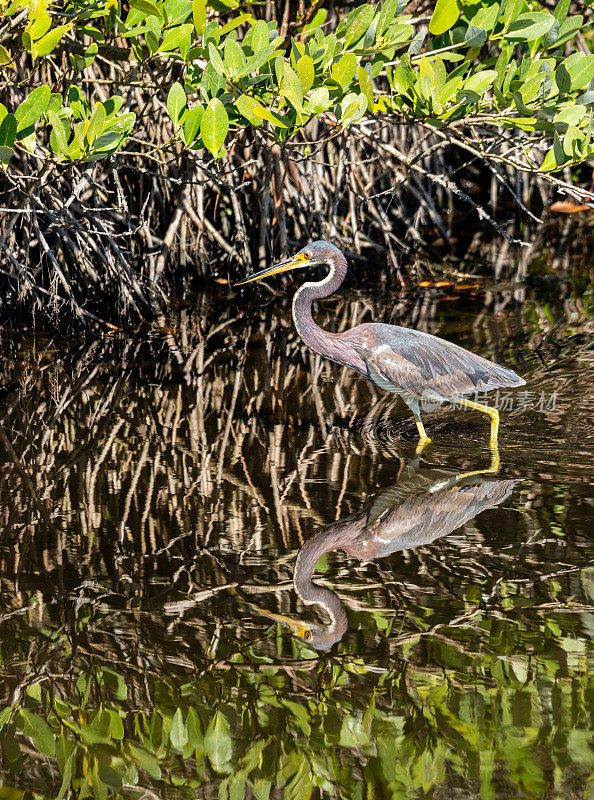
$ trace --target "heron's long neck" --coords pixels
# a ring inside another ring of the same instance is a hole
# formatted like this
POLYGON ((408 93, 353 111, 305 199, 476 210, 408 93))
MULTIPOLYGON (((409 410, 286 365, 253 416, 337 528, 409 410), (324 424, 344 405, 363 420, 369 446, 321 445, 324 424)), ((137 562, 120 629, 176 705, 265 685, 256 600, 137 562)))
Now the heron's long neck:
POLYGON ((320 282, 309 282, 300 287, 294 297, 292 309, 294 323, 298 332, 301 337, 311 349, 342 364, 347 363, 344 359, 345 354, 344 347, 340 347, 336 339, 336 335, 322 329, 314 321, 312 315, 312 305, 314 300, 328 297, 340 286, 344 279, 347 271, 347 262, 343 255, 337 253, 329 265, 328 275, 320 282))
POLYGON ((296 560, 293 579, 295 591, 306 605, 318 604, 323 607, 330 617, 331 623, 330 628, 335 631, 346 631, 348 624, 348 618, 339 597, 332 591, 314 583, 312 579, 317 561, 323 554, 339 546, 340 541, 336 541, 337 536, 332 525, 332 530, 328 530, 321 535, 315 536, 304 545, 299 552, 296 560))

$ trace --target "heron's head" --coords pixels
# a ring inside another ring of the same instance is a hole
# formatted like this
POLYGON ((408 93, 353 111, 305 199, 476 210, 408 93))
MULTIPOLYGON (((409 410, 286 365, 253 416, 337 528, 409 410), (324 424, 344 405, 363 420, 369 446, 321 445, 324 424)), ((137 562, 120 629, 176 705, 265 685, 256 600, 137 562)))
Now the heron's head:
POLYGON ((269 613, 269 618, 274 619, 285 627, 289 628, 292 634, 317 650, 327 651, 337 642, 343 637, 345 631, 336 629, 332 626, 320 626, 306 623, 288 616, 269 613))
POLYGON ((236 284, 239 286, 284 272, 305 267, 314 266, 322 264, 333 264, 337 258, 343 258, 342 253, 337 247, 330 243, 322 240, 318 240, 311 243, 286 260, 251 275, 236 284))
POLYGON ((265 617, 276 622, 289 629, 294 636, 318 650, 328 650, 334 644, 340 640, 344 634, 344 630, 337 630, 332 626, 317 626, 286 615, 276 613, 263 608, 248 601, 246 604, 255 611, 265 617))

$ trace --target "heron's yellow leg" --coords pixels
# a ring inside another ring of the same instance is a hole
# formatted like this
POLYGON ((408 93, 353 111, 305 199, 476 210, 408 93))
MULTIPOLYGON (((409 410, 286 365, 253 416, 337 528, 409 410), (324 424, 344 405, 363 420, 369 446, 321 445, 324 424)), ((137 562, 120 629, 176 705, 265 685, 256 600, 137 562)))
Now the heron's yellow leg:
POLYGON ((490 449, 497 449, 498 441, 499 413, 497 409, 462 398, 458 398, 457 402, 467 407, 488 414, 491 420, 490 445, 490 449))
POLYGON ((424 428, 420 415, 414 414, 417 427, 419 434, 419 441, 417 445, 416 452, 418 454, 422 451, 427 444, 431 442, 431 439, 427 435, 424 428))

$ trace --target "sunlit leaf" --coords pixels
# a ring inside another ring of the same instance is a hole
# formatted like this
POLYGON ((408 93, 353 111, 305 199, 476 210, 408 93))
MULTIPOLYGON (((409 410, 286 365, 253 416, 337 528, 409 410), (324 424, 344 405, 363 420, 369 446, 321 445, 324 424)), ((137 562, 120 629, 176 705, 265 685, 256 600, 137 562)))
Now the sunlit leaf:
POLYGON ((555 4, 555 9, 553 10, 553 14, 558 21, 561 22, 565 19, 568 13, 571 2, 571 0, 561 0, 555 4))
POLYGON ((559 26, 559 30, 557 38, 553 45, 553 46, 558 47, 572 39, 577 31, 581 30, 584 21, 582 15, 577 15, 565 19, 559 26))
POLYGON ((179 124, 182 113, 186 107, 187 99, 183 86, 179 82, 175 82, 171 87, 168 93, 167 100, 167 110, 172 120, 175 124, 179 124))
POLYGON ((200 125, 201 138, 205 146, 213 155, 217 155, 221 149, 226 137, 229 127, 229 121, 226 109, 218 98, 215 98, 210 101, 203 114, 200 125))
POLYGON ((433 68, 431 62, 425 56, 420 60, 419 70, 420 92, 422 97, 426 100, 431 99, 433 87, 433 68))
POLYGON ((200 105, 189 109, 183 120, 183 126, 185 143, 189 145, 196 139, 199 132, 201 120, 205 109, 200 105))
POLYGON ((269 31, 268 26, 265 21, 260 20, 252 27, 252 49, 254 53, 257 53, 269 45, 269 31))
POLYGON ((550 29, 554 23, 555 19, 552 15, 545 12, 533 12, 521 14, 517 17, 510 26, 507 37, 510 41, 532 41, 546 34, 550 29))
POLYGON ((313 62, 310 56, 304 54, 297 62, 296 67, 296 71, 300 79, 303 92, 307 92, 313 86, 315 71, 313 62))
POLYGON ((258 70, 267 62, 273 58, 279 53, 273 42, 246 60, 245 66, 241 72, 237 77, 240 78, 248 75, 258 70))
POLYGON ((145 14, 155 16, 164 19, 164 12, 161 4, 154 2, 151 0, 129 0, 130 6, 140 11, 145 14))
POLYGON ((92 144, 101 133, 103 129, 106 118, 105 108, 101 102, 98 102, 95 107, 92 115, 90 121, 86 136, 89 143, 92 144))
POLYGON ((303 91, 300 79, 288 63, 284 63, 283 68, 283 74, 280 87, 280 92, 293 106, 298 111, 302 109, 303 105, 303 91))
POLYGON ((452 28, 458 19, 459 13, 459 8, 457 0, 437 0, 429 25, 429 32, 434 35, 438 35, 444 33, 452 28))
POLYGON ((225 77, 225 68, 223 60, 219 52, 213 43, 209 41, 208 47, 210 63, 214 69, 220 76, 225 77))
POLYGON ((262 109, 261 103, 253 97, 248 95, 242 95, 236 99, 236 106, 240 113, 253 125, 260 125, 264 119, 257 114, 257 110, 262 109))
POLYGON ((582 144, 584 146, 586 137, 584 133, 574 126, 570 126, 565 133, 563 140, 563 149, 566 155, 572 158, 580 158, 583 154, 582 144))
POLYGON ((261 119, 270 122, 273 126, 282 130, 286 130, 289 127, 284 117, 273 111, 262 106, 254 106, 253 111, 254 115, 261 119))
POLYGON ((331 78, 339 84, 343 91, 350 85, 354 78, 357 64, 357 60, 354 53, 347 53, 337 62, 332 66, 331 73, 331 78))
POLYGON ((329 90, 325 87, 320 87, 312 92, 307 102, 307 108, 310 113, 321 113, 329 109, 332 104, 329 98, 329 90))
POLYGON ((11 56, 8 50, 2 45, 0 45, 0 65, 4 66, 10 64, 12 60, 11 56))
POLYGON ((51 91, 49 86, 44 85, 32 90, 26 99, 17 108, 14 115, 17 121, 17 130, 20 131, 24 130, 35 124, 48 109, 51 97, 51 91))
POLYGON ((378 18, 376 28, 376 32, 378 36, 384 33, 394 18, 399 13, 401 4, 398 0, 386 0, 382 5, 378 18))
POLYGON ((353 12, 351 12, 354 16, 349 22, 345 34, 345 45, 348 46, 353 44, 359 40, 368 29, 373 19, 375 12, 374 6, 370 4, 366 4, 361 6, 353 12))
POLYGON ((372 111, 373 108, 373 87, 371 79, 368 72, 364 68, 359 66, 357 69, 357 78, 362 94, 367 98, 367 108, 372 111))
POLYGON ((489 32, 495 27, 500 11, 500 3, 491 3, 485 7, 479 9, 472 19, 470 20, 469 27, 474 27, 489 32))
POLYGON ((578 125, 585 117, 587 113, 587 109, 585 105, 577 104, 563 109, 557 113, 553 120, 554 123, 564 123, 567 125, 578 125))
POLYGON ((73 27, 73 23, 68 23, 56 27, 51 30, 44 36, 40 39, 34 42, 32 46, 32 53, 34 57, 41 56, 45 56, 52 52, 65 33, 69 31, 73 27))
POLYGON ((571 79, 571 91, 576 91, 586 86, 594 77, 594 54, 590 54, 576 53, 565 61, 564 64, 571 79))
POLYGON ((195 29, 198 35, 202 35, 206 26, 206 7, 205 0, 192 0, 192 16, 195 29))
POLYGON ((251 14, 246 12, 244 12, 235 16, 223 25, 220 30, 220 34, 223 35, 235 29, 241 25, 245 22, 254 20, 251 14))
POLYGON ((229 37, 225 42, 224 51, 224 63, 225 69, 228 75, 233 79, 240 72, 245 64, 246 60, 241 49, 235 40, 229 37))

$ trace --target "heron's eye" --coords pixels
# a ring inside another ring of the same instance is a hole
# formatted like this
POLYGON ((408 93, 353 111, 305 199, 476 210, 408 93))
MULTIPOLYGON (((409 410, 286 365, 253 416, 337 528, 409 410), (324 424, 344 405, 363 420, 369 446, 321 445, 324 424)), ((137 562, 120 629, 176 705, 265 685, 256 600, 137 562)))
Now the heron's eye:
POLYGON ((304 254, 306 259, 309 260, 313 259, 312 258, 312 253, 308 251, 304 254))
POLYGON ((311 631, 307 630, 304 633, 304 639, 307 641, 311 641, 312 637, 311 631))

